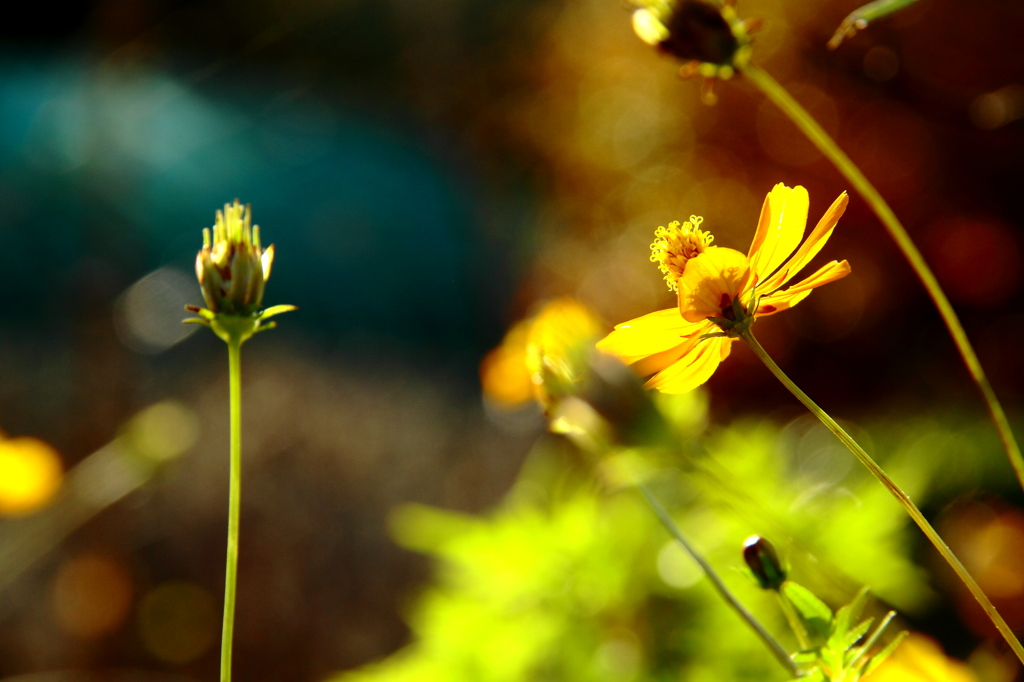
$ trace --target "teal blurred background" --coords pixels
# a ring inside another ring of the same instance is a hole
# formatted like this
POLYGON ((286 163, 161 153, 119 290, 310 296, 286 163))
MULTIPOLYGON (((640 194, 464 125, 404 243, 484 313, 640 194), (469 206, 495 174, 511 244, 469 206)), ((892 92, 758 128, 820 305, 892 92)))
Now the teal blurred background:
MULTIPOLYGON (((180 325, 183 304, 200 302, 191 263, 217 207, 236 198, 248 203, 277 257, 265 302, 298 304, 277 330, 248 344, 245 355, 245 471, 237 664, 238 679, 320 679, 395 652, 411 635, 402 617, 431 574, 430 563, 394 543, 385 522, 391 509, 410 501, 473 514, 492 510, 510 489, 543 424, 536 414, 498 415, 480 400, 476 366, 510 324, 546 296, 575 295, 613 324, 672 303, 646 249, 655 226, 701 213, 721 245, 746 249, 763 195, 778 181, 809 187, 813 220, 848 186, 747 84, 723 83, 716 108, 699 104, 698 87, 632 35, 628 5, 594 0, 353 0, 161 2, 102 0, 59 11, 41 4, 0 30, 0 372, 0 430, 49 441, 70 469, 120 436, 135 413, 172 398, 192 414, 195 446, 59 542, 0 591, 0 678, 67 669, 142 679, 214 679, 226 516, 227 460, 226 360, 219 340, 180 325), (188 606, 178 616, 152 617, 161 596, 188 606), (180 631, 200 633, 169 652, 154 644, 180 631), (146 630, 180 616, 178 631, 146 630)), ((748 1, 738 11, 767 21, 755 44, 755 59, 794 91, 877 183, 935 266, 1011 415, 1019 414, 1024 368, 1022 355, 1020 158, 1024 155, 1024 64, 1015 44, 1024 12, 1017 3, 927 0, 828 53, 823 45, 854 2, 748 1)), ((757 330, 763 343, 816 401, 875 436, 880 458, 944 425, 946 484, 915 470, 934 517, 955 502, 1018 515, 1023 499, 984 419, 983 408, 930 303, 869 210, 855 197, 823 257, 849 259, 855 273, 757 330)), ((749 353, 738 350, 709 384, 710 431, 751 420, 781 434, 801 412, 749 353)), ((906 585, 883 595, 963 658, 986 637, 913 536, 900 536, 888 559, 927 567, 917 583, 942 596, 898 604, 906 585)), ((818 549, 843 540, 857 519, 805 538, 818 549)), ((721 561, 739 561, 727 545, 751 526, 731 520, 721 530, 721 561)), ((20 538, 22 520, 3 520, 0 531, 20 538)), ((830 489, 845 488, 845 472, 823 475, 830 489)), ((846 587, 875 578, 851 569, 846 587)), ((653 573, 633 587, 641 594, 657 582, 653 573)))

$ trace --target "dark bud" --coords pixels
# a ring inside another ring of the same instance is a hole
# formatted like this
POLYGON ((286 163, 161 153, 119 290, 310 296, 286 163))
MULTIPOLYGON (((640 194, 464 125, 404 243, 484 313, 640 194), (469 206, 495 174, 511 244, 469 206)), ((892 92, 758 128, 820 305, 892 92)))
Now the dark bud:
POLYGON ((758 581, 761 588, 768 590, 779 590, 786 579, 786 572, 782 567, 775 549, 768 540, 755 535, 747 539, 744 544, 743 551, 744 559, 758 581))
POLYGON ((720 8, 712 4, 698 0, 681 0, 664 23, 669 35, 659 43, 659 49, 684 61, 693 60, 725 66, 732 65, 734 56, 739 47, 739 43, 729 24, 723 16, 720 8))

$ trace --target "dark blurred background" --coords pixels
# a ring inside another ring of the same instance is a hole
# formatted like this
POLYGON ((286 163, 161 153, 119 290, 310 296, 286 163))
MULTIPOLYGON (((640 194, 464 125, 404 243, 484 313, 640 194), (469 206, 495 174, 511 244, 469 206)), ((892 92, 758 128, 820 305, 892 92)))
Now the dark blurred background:
MULTIPOLYGON (((647 251, 655 227, 699 213, 720 244, 746 251, 764 194, 778 181, 809 188, 813 222, 848 185, 775 109, 739 78, 721 85, 717 107, 701 106, 698 83, 678 80, 675 66, 633 36, 628 5, 612 0, 349 0, 162 2, 111 0, 61 8, 35 3, 0 29, 0 424, 7 435, 33 435, 54 445, 69 469, 114 439, 134 413, 158 401, 172 398, 196 413, 196 446, 140 490, 102 511, 0 592, 0 678, 57 669, 168 671, 192 680, 216 677, 227 492, 226 352, 214 335, 181 327, 182 304, 199 302, 191 264, 216 208, 236 198, 253 205, 254 219, 278 251, 265 302, 300 306, 244 349, 245 459, 236 666, 238 678, 316 680, 394 651, 408 636, 399 611, 425 575, 423 560, 394 546, 384 527, 388 510, 406 500, 477 512, 496 503, 511 483, 541 421, 491 416, 478 395, 477 363, 510 324, 546 296, 573 295, 593 307, 611 324, 673 304, 647 251), (147 632, 145 612, 167 590, 194 603, 196 641, 165 649, 147 632)), ((1019 2, 926 0, 828 52, 824 43, 856 2, 745 1, 739 14, 765 18, 753 58, 793 91, 876 183, 935 267, 1010 414, 1017 414, 1024 380, 1020 190, 1024 139, 1024 55, 1018 48, 1024 9, 1019 2)), ((821 259, 848 258, 854 275, 821 290, 789 314, 758 324, 759 338, 804 389, 840 417, 949 408, 983 416, 983 407, 926 295, 871 212, 856 195, 821 259)), ((740 347, 710 382, 714 422, 753 412, 788 418, 798 413, 789 397, 740 347)))

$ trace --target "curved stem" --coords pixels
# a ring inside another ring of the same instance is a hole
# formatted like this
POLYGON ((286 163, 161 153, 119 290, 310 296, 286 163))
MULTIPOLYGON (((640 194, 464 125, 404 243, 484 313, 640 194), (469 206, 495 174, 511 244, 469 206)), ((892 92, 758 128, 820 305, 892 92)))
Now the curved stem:
POLYGON ((800 677, 802 673, 783 648, 745 608, 730 591, 708 562, 696 550, 687 540, 672 518, 646 485, 638 482, 636 485, 661 523, 669 533, 674 538, 702 569, 720 596, 748 625, 768 648, 779 662, 795 677, 800 677))
POLYGON ((220 682, 231 682, 232 649, 237 578, 238 546, 240 511, 241 442, 241 362, 240 358, 241 340, 234 338, 228 341, 229 369, 230 419, 230 471, 228 532, 224 608, 222 632, 220 682))
POLYGON ((791 120, 852 185, 876 214, 916 274, 934 303, 954 342, 972 378, 979 388, 1020 485, 1024 488, 1024 460, 1002 407, 986 377, 979 360, 953 308, 937 280, 909 235, 885 200, 855 164, 807 111, 776 81, 766 72, 755 66, 749 64, 741 70, 759 90, 788 116, 791 120))
POLYGON ((748 330, 741 337, 782 384, 843 443, 882 485, 886 487, 926 536, 971 592, 1020 661, 1024 665, 1024 648, 1000 614, 971 575, 914 503, 870 456, 825 412, 819 407, 798 387, 789 379, 748 330))

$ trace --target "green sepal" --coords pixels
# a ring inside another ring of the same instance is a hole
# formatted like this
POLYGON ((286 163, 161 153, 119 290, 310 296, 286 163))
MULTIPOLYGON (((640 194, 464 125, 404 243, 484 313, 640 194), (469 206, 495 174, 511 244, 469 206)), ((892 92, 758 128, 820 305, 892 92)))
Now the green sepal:
POLYGON ((187 318, 182 321, 184 324, 200 324, 205 326, 210 327, 210 324, 208 320, 200 317, 195 317, 191 318, 187 318))
POLYGON ((269 318, 283 313, 298 310, 297 306, 286 304, 276 305, 268 308, 259 313, 257 317, 261 320, 269 319, 269 318))
POLYGON ((843 651, 848 649, 860 639, 870 626, 870 620, 861 623, 853 630, 860 633, 855 636, 849 631, 851 624, 859 618, 867 601, 868 587, 863 587, 851 603, 838 609, 835 616, 827 644, 828 647, 843 651))
POLYGON ((201 317, 208 321, 213 319, 217 316, 213 311, 193 305, 186 305, 184 310, 198 314, 201 317))

